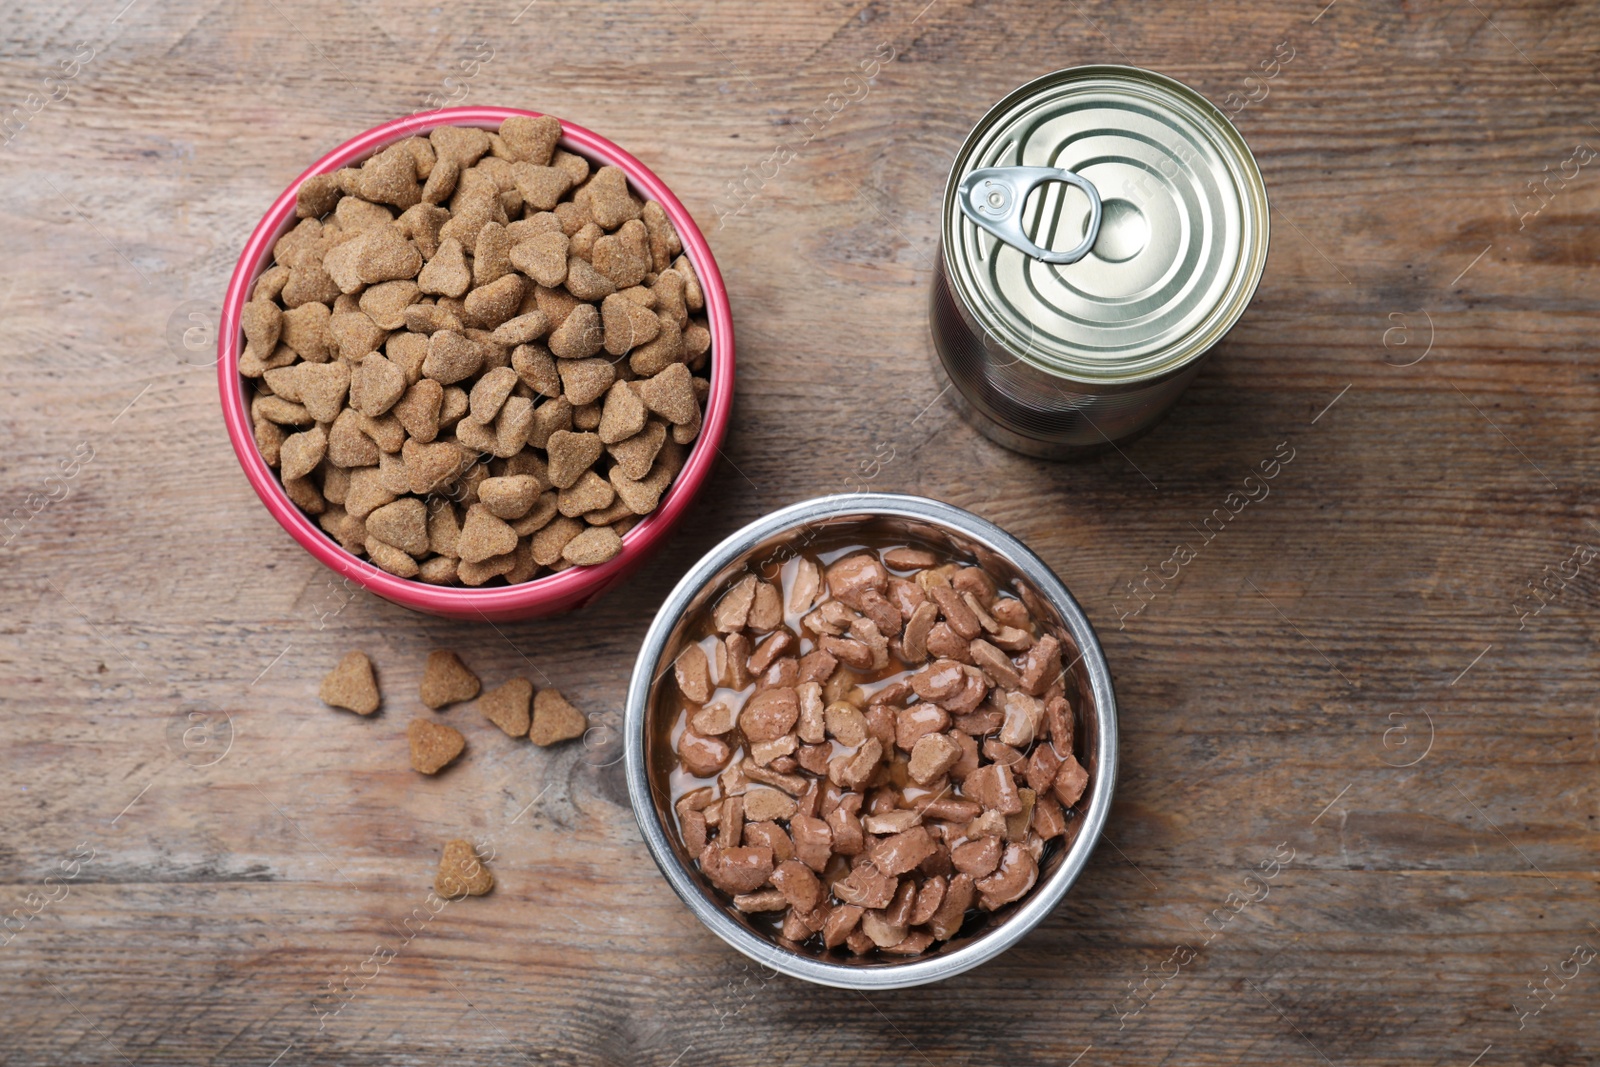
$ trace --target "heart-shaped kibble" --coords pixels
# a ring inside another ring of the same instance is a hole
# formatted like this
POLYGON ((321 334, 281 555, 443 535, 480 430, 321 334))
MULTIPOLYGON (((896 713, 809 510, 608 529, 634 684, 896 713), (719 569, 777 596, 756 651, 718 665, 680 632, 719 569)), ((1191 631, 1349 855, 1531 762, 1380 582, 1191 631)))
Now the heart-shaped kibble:
POLYGON ((404 314, 406 308, 414 304, 420 295, 420 289, 413 280, 405 279, 382 283, 367 288, 359 298, 359 308, 384 330, 398 330, 405 326, 404 314))
POLYGON ((618 498, 626 505, 633 514, 644 515, 653 511, 659 502, 661 490, 655 485, 628 478, 618 466, 610 471, 610 481, 618 498))
POLYGON ((488 131, 472 127, 439 127, 432 131, 428 138, 440 159, 451 158, 463 167, 469 167, 491 149, 492 141, 488 131))
POLYGON ((496 689, 484 693, 478 702, 478 706, 485 716, 509 736, 518 737, 527 735, 531 724, 530 705, 533 695, 533 687, 529 679, 519 677, 511 679, 496 689))
POLYGON ((651 377, 635 384, 640 398, 650 410, 676 424, 684 424, 695 418, 698 408, 691 375, 687 367, 679 363, 675 363, 651 377))
POLYGON ((597 238, 592 249, 592 261, 595 269, 608 278, 619 289, 626 289, 641 283, 650 269, 651 264, 647 231, 643 223, 635 219, 626 222, 614 233, 597 238))
POLYGON ((598 436, 604 444, 611 445, 621 443, 643 430, 649 412, 629 381, 617 381, 612 384, 606 394, 601 420, 597 429, 598 436))
POLYGON ((362 716, 372 715, 380 705, 380 694, 370 659, 361 651, 351 651, 343 656, 337 666, 323 678, 319 691, 319 698, 329 706, 350 710, 362 716))
POLYGON ((500 280, 512 272, 509 254, 511 243, 506 226, 497 222, 489 222, 479 231, 473 254, 473 285, 480 288, 500 280))
POLYGON ((433 333, 430 338, 428 353, 422 368, 423 374, 446 385, 464 380, 477 373, 483 365, 484 350, 475 342, 454 329, 444 329, 433 333))
POLYGON ((428 494, 436 491, 456 478, 462 469, 464 455, 461 447, 453 441, 437 441, 427 444, 408 439, 404 444, 401 452, 412 492, 416 494, 428 494))
POLYGON ((615 469, 622 471, 624 475, 635 480, 643 480, 650 472, 667 436, 665 423, 656 419, 650 419, 639 433, 618 443, 606 446, 616 463, 615 469))
POLYGON ((428 553, 430 543, 427 527, 427 508, 421 500, 407 496, 375 509, 366 518, 366 528, 370 535, 413 556, 420 556, 428 553))
POLYGON ((586 358, 582 359, 564 359, 556 363, 565 396, 573 405, 581 407, 592 403, 602 397, 615 381, 616 375, 614 365, 602 358, 586 358))
POLYGON ((558 488, 567 488, 576 483, 580 476, 598 460, 604 447, 598 435, 593 433, 560 430, 552 433, 547 444, 549 459, 548 475, 553 485, 558 488))
POLYGON ((634 349, 629 357, 629 367, 638 376, 644 378, 651 377, 670 367, 683 361, 686 351, 684 337, 676 321, 665 313, 657 313, 660 331, 654 339, 634 349))
POLYGON ((367 160, 359 172, 357 191, 362 198, 372 202, 389 204, 403 210, 417 203, 421 197, 416 178, 416 165, 410 151, 402 145, 394 145, 367 160))
POLYGON ((615 491, 610 483, 590 469, 585 471, 573 485, 559 490, 558 509, 562 515, 575 518, 608 508, 615 498, 615 491))
POLYGON ((526 516, 548 484, 534 474, 486 478, 478 486, 479 501, 490 513, 503 520, 515 520, 526 516))
POLYGON ((562 285, 566 279, 569 249, 569 238, 561 231, 536 234, 522 241, 513 247, 510 253, 512 264, 540 285, 550 289, 562 285))
POLYGON ((583 188, 582 206, 587 206, 591 216, 600 227, 607 230, 616 229, 628 220, 639 218, 640 206, 629 193, 625 172, 615 167, 601 167, 583 188))
POLYGON ((260 352, 271 353, 278 343, 282 326, 282 311, 272 300, 251 300, 244 305, 241 314, 241 326, 250 344, 260 352))
MULTIPOLYGON (((535 697, 531 723, 528 735, 533 742, 541 746, 548 746, 583 735, 588 728, 588 721, 585 715, 571 704, 556 689, 541 690, 535 697)), ((607 526, 594 529, 609 529, 607 526)))
POLYGON ((349 365, 340 360, 327 363, 297 365, 300 373, 296 376, 296 384, 301 402, 317 421, 330 422, 335 420, 343 409, 351 379, 351 371, 349 365))
POLYGON ((481 682, 453 651, 440 649, 429 654, 420 686, 420 696, 423 703, 429 708, 437 710, 450 704, 471 699, 479 694, 481 682))
POLYGON ((451 899, 467 896, 483 896, 493 888, 494 878, 470 842, 462 839, 456 839, 446 842, 435 882, 435 892, 440 898, 451 899))
POLYGON ((349 391, 350 404, 357 411, 370 417, 381 416, 390 410, 406 391, 407 385, 405 373, 383 355, 375 351, 367 354, 352 373, 349 391))
POLYGON ((472 290, 465 298, 464 309, 469 317, 484 328, 492 330, 515 316, 521 304, 526 284, 519 274, 508 274, 495 281, 472 290))
POLYGON ((286 437, 280 447, 279 470, 283 479, 294 479, 303 477, 315 469, 327 453, 328 443, 327 433, 319 426, 314 426, 309 429, 286 437))
POLYGON ((423 444, 433 442, 438 435, 440 410, 444 389, 436 380, 423 378, 412 384, 391 410, 406 432, 408 440, 423 444))
POLYGON ((573 430, 573 406, 567 398, 560 395, 560 378, 554 367, 555 361, 546 355, 549 360, 549 375, 546 381, 554 391, 551 395, 555 397, 534 408, 528 432, 528 443, 534 448, 547 449, 550 436, 559 430, 573 430))
POLYGON ((465 737, 452 727, 425 719, 414 719, 408 727, 407 731, 412 767, 421 773, 433 775, 456 759, 465 748, 465 737))
POLYGON ((530 537, 530 549, 534 560, 542 566, 552 566, 561 560, 564 547, 587 528, 582 521, 564 516, 556 516, 530 537))
POLYGON ((422 253, 413 242, 409 241, 394 227, 386 226, 369 231, 362 246, 358 266, 362 283, 368 285, 387 281, 415 278, 424 265, 422 253))
POLYGON ((621 537, 612 526, 591 526, 578 534, 562 548, 562 558, 570 564, 591 566, 608 561, 622 551, 621 537))
MULTIPOLYGON (((599 313, 592 304, 579 303, 548 336, 547 343, 550 350, 558 359, 581 359, 593 356, 600 351, 603 343, 603 329, 599 313)), ((571 290, 574 278, 569 267, 568 289, 571 290)), ((580 264, 584 262, 573 256, 572 264, 580 264)))
POLYGON ((500 134, 505 145, 518 160, 540 166, 548 164, 561 135, 561 125, 559 120, 549 115, 535 117, 523 115, 508 117, 501 125, 500 134))
POLYGON ((471 270, 467 263, 464 249, 460 241, 453 238, 444 238, 440 243, 436 254, 421 270, 416 279, 422 293, 458 298, 464 296, 471 284, 471 270))
POLYGON ((505 521, 496 517, 484 504, 478 503, 468 508, 467 514, 458 543, 458 555, 464 562, 478 563, 510 552, 517 546, 518 536, 505 521))
POLYGON ((511 173, 517 189, 529 206, 542 211, 553 209, 573 183, 571 176, 560 168, 529 163, 520 162, 513 164, 511 173))

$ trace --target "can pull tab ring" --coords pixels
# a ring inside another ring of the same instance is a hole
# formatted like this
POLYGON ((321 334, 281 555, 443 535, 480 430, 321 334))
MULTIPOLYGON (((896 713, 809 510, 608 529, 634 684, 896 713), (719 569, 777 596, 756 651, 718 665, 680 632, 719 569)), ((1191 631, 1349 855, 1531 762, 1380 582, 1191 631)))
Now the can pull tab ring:
POLYGON ((1087 179, 1064 168, 1013 166, 981 168, 967 174, 958 185, 958 201, 964 214, 980 227, 1033 258, 1051 264, 1072 264, 1084 258, 1096 243, 1102 219, 1102 203, 1097 188, 1087 179), (1090 219, 1084 239, 1078 246, 1064 252, 1051 251, 1035 244, 1022 229, 1021 217, 1028 195, 1041 184, 1053 181, 1065 182, 1082 190, 1090 201, 1090 219))

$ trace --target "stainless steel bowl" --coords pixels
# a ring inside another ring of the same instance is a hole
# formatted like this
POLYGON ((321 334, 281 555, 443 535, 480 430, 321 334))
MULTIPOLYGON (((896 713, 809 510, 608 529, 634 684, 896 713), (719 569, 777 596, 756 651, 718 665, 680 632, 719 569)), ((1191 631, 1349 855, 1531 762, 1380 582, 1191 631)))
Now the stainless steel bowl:
POLYGON ((789 976, 829 986, 865 990, 915 986, 947 978, 992 959, 1023 937, 1057 905, 1087 864, 1107 816, 1115 784, 1117 719, 1112 683, 1099 641, 1079 605, 1049 567, 1022 543, 993 524, 959 508, 922 497, 863 492, 822 497, 783 508, 735 532, 701 559, 671 591, 646 634, 629 688, 625 721, 626 771, 631 802, 646 845, 675 892, 714 933, 753 961, 789 976), (908 960, 832 960, 783 948, 718 899, 678 840, 666 782, 652 772, 653 734, 649 728, 660 683, 680 649, 688 622, 753 561, 784 557, 817 537, 860 531, 864 537, 906 537, 973 556, 1003 587, 1016 583, 1034 616, 1075 644, 1079 655, 1069 668, 1079 688, 1079 756, 1091 775, 1091 786, 1069 826, 1065 844, 1047 861, 1036 888, 1006 916, 972 936, 952 940, 930 954, 908 960))

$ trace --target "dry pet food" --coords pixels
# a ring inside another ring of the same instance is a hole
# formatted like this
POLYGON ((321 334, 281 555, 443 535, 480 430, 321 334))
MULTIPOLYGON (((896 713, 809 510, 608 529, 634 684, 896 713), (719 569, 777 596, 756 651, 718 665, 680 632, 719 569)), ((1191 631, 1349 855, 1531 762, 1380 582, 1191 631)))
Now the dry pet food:
POLYGON ((1068 833, 1090 778, 1075 750, 1076 683, 1070 641, 1035 619, 1016 589, 1003 589, 981 568, 915 544, 874 547, 844 544, 812 551, 740 576, 689 628, 695 638, 677 655, 655 728, 676 759, 670 779, 680 840, 725 901, 793 950, 907 958, 997 921, 1029 893, 1068 833))
POLYGON ((494 886, 493 876, 483 862, 471 842, 461 839, 453 839, 445 844, 435 883, 435 894, 444 899, 452 899, 466 896, 481 896, 487 894, 494 886))
POLYGON ((547 689, 540 692, 534 697, 532 719, 528 735, 535 744, 547 746, 582 736, 588 729, 587 717, 572 705, 557 690, 547 689))
POLYGON ((423 703, 431 709, 438 710, 450 704, 472 699, 479 694, 481 686, 480 680, 460 659, 455 652, 447 650, 435 650, 429 654, 420 686, 420 696, 423 703))
POLYGON ((517 677, 482 695, 477 704, 485 716, 510 737, 527 737, 539 746, 547 746, 582 736, 588 729, 587 717, 553 688, 536 693, 529 679, 517 677))
POLYGON ((280 238, 241 315, 245 344, 239 368, 255 389, 251 411, 257 445, 294 503, 346 549, 394 575, 440 585, 516 584, 569 567, 603 563, 620 553, 624 534, 656 508, 682 468, 700 429, 709 386, 710 344, 703 289, 663 208, 635 196, 620 168, 599 166, 559 147, 560 123, 551 117, 514 117, 498 130, 446 127, 390 145, 358 166, 306 179, 297 190, 298 224, 280 238))
POLYGON ((380 696, 371 660, 361 651, 353 651, 346 654, 339 663, 322 681, 319 692, 320 699, 329 706, 347 709, 364 716, 373 714, 379 708, 380 696))
POLYGON ((517 677, 510 680, 499 687, 484 694, 478 702, 478 706, 485 716, 509 736, 520 737, 528 734, 530 723, 530 706, 533 696, 533 687, 529 679, 517 677))
POLYGON ((428 775, 435 774, 456 759, 465 748, 465 738, 459 731, 450 726, 419 718, 412 721, 407 730, 412 765, 415 770, 428 775))

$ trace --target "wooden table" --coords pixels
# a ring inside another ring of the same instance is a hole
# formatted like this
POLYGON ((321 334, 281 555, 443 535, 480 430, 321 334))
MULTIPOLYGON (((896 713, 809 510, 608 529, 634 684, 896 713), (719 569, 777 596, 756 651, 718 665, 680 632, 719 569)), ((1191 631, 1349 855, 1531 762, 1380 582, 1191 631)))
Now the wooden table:
POLYGON ((0 152, 5 549, 0 883, 0 1062, 15 1064, 573 1063, 582 1064, 1575 1064, 1600 1062, 1600 966, 1574 947, 1600 944, 1600 721, 1594 705, 1597 587, 1595 288, 1598 11, 1584 5, 1454 3, 827 3, 723 5, 697 0, 600 4, 123 0, 86 6, 30 0, 8 15, 2 77, 13 136, 0 152), (363 128, 442 101, 522 105, 563 115, 623 143, 669 182, 702 221, 730 285, 739 340, 738 400, 725 460, 698 516, 630 586, 567 619, 490 628, 419 617, 343 587, 277 528, 248 489, 223 435, 207 333, 241 244, 266 205, 310 160, 363 128), (761 974, 701 927, 651 866, 630 813, 616 743, 549 751, 510 743, 467 708, 465 761, 435 781, 407 769, 403 732, 427 650, 456 647, 489 684, 524 673, 614 726, 646 619, 686 565, 732 529, 778 506, 851 484, 937 496, 1004 524, 1052 562, 1100 627, 1119 691, 1122 779, 1106 837, 1081 881, 1048 922, 1000 960, 938 986, 864 997, 761 974), (1169 419, 1120 455, 1055 466, 993 448, 936 395, 925 318, 941 190, 954 149, 987 106, 1022 81, 1060 66, 1108 60, 1155 68, 1235 105, 1273 197, 1271 261, 1255 302, 1169 419), (426 910, 439 844, 458 835, 488 843, 499 884, 492 896, 426 910), (378 662, 388 706, 370 722, 320 707, 316 680, 351 647, 378 662), (1295 457, 1260 499, 1203 545, 1196 527, 1283 441, 1295 457), (1183 543, 1198 554, 1141 612, 1127 592, 1183 543), (895 58, 837 114, 828 97, 886 48, 895 58), (1273 856, 1289 857, 1260 900, 1243 876, 1273 856), (774 178, 759 176, 780 143, 794 154, 774 178))

